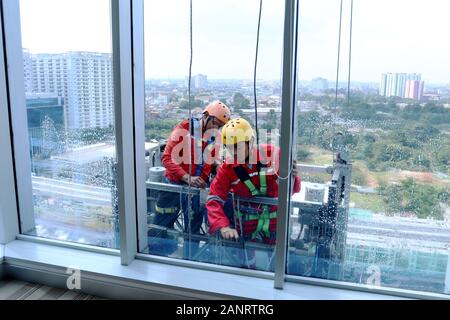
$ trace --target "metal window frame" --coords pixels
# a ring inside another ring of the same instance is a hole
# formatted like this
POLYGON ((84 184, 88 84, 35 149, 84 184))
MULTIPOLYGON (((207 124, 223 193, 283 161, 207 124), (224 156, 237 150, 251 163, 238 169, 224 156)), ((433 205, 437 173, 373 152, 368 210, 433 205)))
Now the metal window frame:
POLYGON ((14 240, 19 233, 19 222, 16 193, 16 185, 14 175, 14 166, 12 149, 11 130, 9 122, 10 115, 8 107, 8 93, 6 73, 6 62, 4 54, 3 23, 3 7, 0 1, 0 115, 0 149, 4 152, 0 160, 0 245, 14 240))
POLYGON ((133 84, 134 77, 133 60, 133 48, 132 7, 132 1, 111 0, 111 13, 113 57, 115 128, 116 133, 117 177, 118 203, 120 230, 120 243, 121 263, 126 266, 133 261, 137 253, 137 200, 136 169, 135 165, 136 153, 135 135, 134 91, 133 84))
POLYGON ((23 61, 20 16, 20 7, 19 0, 2 0, 3 27, 4 43, 4 56, 6 67, 6 84, 8 91, 8 98, 11 126, 12 144, 11 148, 15 169, 17 205, 19 213, 19 229, 21 233, 26 233, 32 231, 35 227, 33 200, 32 195, 31 166, 31 156, 29 150, 28 126, 23 125, 27 123, 27 114, 25 98, 24 68, 23 61), (11 112, 12 106, 14 107, 14 112, 11 112))
MULTIPOLYGON (((297 43, 297 16, 298 0, 285 0, 285 7, 283 57, 282 92, 282 112, 281 119, 282 123, 289 123, 289 126, 282 126, 280 141, 281 156, 280 163, 280 176, 289 176, 292 160, 293 131, 294 117, 296 79, 297 43)), ((157 261, 189 267, 198 267, 210 270, 214 269, 241 275, 251 275, 267 277, 274 276, 274 287, 282 289, 285 281, 286 273, 287 242, 288 232, 288 221, 291 203, 290 193, 291 187, 291 179, 282 179, 279 184, 279 194, 286 195, 278 198, 277 242, 275 260, 275 273, 270 275, 266 274, 260 274, 256 271, 240 269, 233 270, 227 267, 210 265, 188 261, 137 254, 137 258, 150 261, 157 261)), ((137 20, 132 22, 133 28, 133 39, 137 41, 133 43, 133 58, 138 59, 137 63, 142 63, 141 56, 144 57, 144 48, 140 41, 143 40, 143 25, 142 16, 136 17, 132 16, 137 20)), ((139 223, 138 227, 140 239, 146 237, 144 224, 139 223)), ((135 93, 139 93, 136 89, 136 82, 144 78, 144 74, 134 74, 134 81, 135 93)), ((145 177, 145 168, 137 162, 136 173, 141 172, 140 177, 145 177)), ((138 150, 142 149, 142 144, 136 143, 136 150, 135 157, 140 161, 144 157, 138 154, 138 150)), ((144 214, 142 210, 138 210, 139 221, 143 221, 144 214)), ((143 196, 143 192, 139 189, 145 190, 140 182, 136 190, 143 196)), ((145 134, 144 129, 140 135, 136 129, 136 138, 145 134)), ((143 113, 141 118, 134 117, 138 121, 144 118, 143 113)), ((136 128, 140 127, 141 123, 136 122, 136 128)), ((143 245, 141 239, 139 247, 143 245)), ((142 96, 146 93, 144 89, 142 96)))
POLYGON ((277 220, 277 238, 275 252, 275 270, 274 287, 282 290, 285 282, 287 257, 289 212, 291 207, 291 178, 289 177, 292 164, 293 131, 295 118, 296 92, 296 80, 297 74, 296 70, 297 56, 297 38, 298 0, 285 0, 284 34, 283 49, 282 91, 282 106, 280 140, 280 176, 287 179, 279 179, 278 205, 277 220))
MULTIPOLYGON (((33 230, 35 226, 32 196, 31 167, 27 126, 23 125, 27 123, 24 81, 22 43, 19 0, 0 0, 2 13, 2 42, 4 46, 0 56, 0 90, 5 93, 0 100, 0 111, 9 115, 10 119, 2 118, 2 121, 12 122, 1 126, 2 134, 1 146, 4 151, 12 150, 6 155, 13 155, 8 169, 8 157, 5 157, 5 166, 1 168, 14 175, 1 180, 1 188, 9 191, 1 196, 5 198, 5 212, 1 213, 3 235, 0 241, 7 242, 20 238, 62 246, 80 248, 90 251, 95 251, 117 255, 117 251, 105 248, 68 243, 64 244, 56 240, 39 238, 25 235, 28 231, 33 230), (14 106, 14 112, 10 112, 11 106, 14 106)), ((125 1, 111 1, 111 6, 113 34, 113 47, 120 54, 115 55, 114 67, 115 76, 114 87, 117 101, 115 111, 116 117, 116 129, 118 168, 118 190, 120 219, 121 225, 120 230, 121 246, 126 249, 121 250, 121 262, 126 265, 133 260, 136 252, 135 209, 135 203, 134 158, 129 156, 134 154, 133 120, 130 116, 132 108, 132 91, 129 86, 121 84, 129 82, 132 63, 130 58, 131 46, 131 31, 129 10, 130 4, 125 1)))
POLYGON ((143 252, 147 246, 147 187, 146 183, 145 144, 145 64, 144 25, 144 0, 132 0, 132 12, 131 12, 133 64, 133 83, 134 105, 135 152, 136 193, 137 217, 137 228, 138 236, 137 240, 138 252, 143 252))
MULTIPOLYGON (((174 264, 184 267, 200 268, 269 279, 273 278, 275 288, 282 288, 286 281, 290 283, 299 283, 378 293, 383 293, 409 297, 421 297, 420 293, 392 288, 381 288, 369 289, 350 283, 344 283, 323 279, 305 278, 287 275, 285 271, 288 229, 287 220, 290 207, 290 180, 280 180, 280 194, 284 189, 286 197, 279 199, 279 216, 276 263, 275 274, 200 263, 138 254, 138 240, 143 239, 145 229, 136 223, 146 212, 143 201, 146 188, 141 179, 145 179, 144 149, 142 140, 145 136, 143 99, 145 94, 143 26, 143 12, 135 9, 143 7, 143 0, 111 0, 114 83, 118 169, 118 188, 120 211, 121 263, 127 265, 136 257, 143 260, 174 264)), ((0 244, 8 242, 15 238, 88 251, 118 255, 119 251, 47 239, 43 239, 19 234, 19 211, 34 218, 31 195, 31 176, 27 174, 29 170, 21 170, 31 161, 28 150, 28 139, 23 139, 28 130, 20 130, 20 120, 26 118, 20 24, 19 0, 0 0, 0 113, 10 115, 9 107, 14 104, 14 113, 9 116, 0 118, 0 150, 6 150, 6 158, 2 156, 0 191, 8 190, 7 194, 0 193, 0 204, 5 206, 0 208, 0 244), (7 174, 3 175, 3 167, 7 174)), ((293 49, 296 44, 296 28, 295 21, 298 17, 294 14, 298 7, 298 0, 285 0, 285 9, 283 60, 282 115, 282 123, 294 121, 296 58, 293 49)), ((281 133, 281 176, 289 174, 293 134, 291 126, 283 126, 281 133)), ((22 219, 21 224, 26 226, 26 222, 22 219)))
POLYGON ((445 293, 441 293, 404 289, 393 287, 374 286, 361 284, 350 282, 317 278, 290 275, 286 275, 286 282, 294 284, 314 285, 317 286, 346 290, 352 290, 356 292, 364 292, 376 294, 394 296, 404 298, 415 299, 438 300, 450 300, 450 295, 445 293))

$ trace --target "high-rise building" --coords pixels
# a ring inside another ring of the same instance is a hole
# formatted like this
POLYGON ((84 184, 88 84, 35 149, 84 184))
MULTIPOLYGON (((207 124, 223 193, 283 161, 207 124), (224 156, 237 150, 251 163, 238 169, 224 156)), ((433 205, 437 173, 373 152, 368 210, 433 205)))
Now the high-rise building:
POLYGON ((192 80, 193 80, 193 87, 196 89, 202 89, 208 87, 207 76, 202 74, 197 74, 199 75, 194 76, 192 80))
POLYGON ((416 100, 421 100, 423 96, 424 86, 424 81, 414 80, 407 80, 406 85, 406 96, 404 97, 416 100))
POLYGON ((424 82, 420 80, 422 75, 413 73, 414 74, 398 73, 383 73, 381 77, 379 92, 380 95, 388 97, 395 96, 405 98, 409 98, 412 96, 419 100, 422 99, 424 82), (413 86, 411 88, 411 81, 417 81, 417 89, 413 86), (416 90, 416 94, 410 92, 411 89, 416 90))
POLYGON ((25 87, 27 93, 54 93, 64 98, 64 115, 67 128, 74 129, 100 127, 107 127, 113 125, 113 99, 112 66, 112 55, 103 53, 81 52, 71 52, 59 54, 31 54, 24 50, 24 65, 25 87))
POLYGON ((381 76, 380 86, 379 93, 382 96, 386 96, 387 94, 386 89, 387 91, 387 74, 384 74, 384 72, 381 76))
POLYGON ((319 78, 316 78, 312 79, 312 83, 311 85, 313 90, 320 91, 322 91, 328 89, 328 80, 323 78, 317 77, 319 78))

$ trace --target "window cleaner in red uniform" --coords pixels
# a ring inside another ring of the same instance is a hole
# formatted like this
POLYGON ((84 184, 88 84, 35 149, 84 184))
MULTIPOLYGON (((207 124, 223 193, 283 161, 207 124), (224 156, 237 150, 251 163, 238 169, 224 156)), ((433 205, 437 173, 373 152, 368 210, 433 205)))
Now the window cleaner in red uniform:
MULTIPOLYGON (((249 198, 256 196, 278 197, 279 148, 269 144, 261 144, 258 149, 254 144, 254 136, 252 127, 245 119, 237 118, 229 121, 222 129, 222 141, 227 152, 233 156, 228 157, 219 169, 217 174, 211 185, 206 205, 210 227, 208 233, 213 234, 219 232, 222 238, 229 240, 231 239, 248 241, 259 242, 274 246, 276 237, 276 217, 277 206, 272 206, 239 201, 239 206, 232 204, 233 212, 225 212, 224 207, 229 191, 236 197, 249 198)), ((293 193, 299 192, 301 184, 295 162, 291 173, 294 179, 293 188, 293 193)), ((246 254, 254 256, 248 258, 247 267, 255 268, 254 253, 250 252, 246 254)), ((230 207, 228 201, 226 207, 230 207)))
MULTIPOLYGON (((220 101, 214 101, 205 108, 201 119, 193 118, 189 126, 189 119, 182 121, 176 125, 169 138, 162 157, 162 163, 166 169, 166 173, 163 182, 173 184, 188 185, 190 179, 191 187, 204 188, 208 186, 209 178, 219 147, 216 143, 215 139, 219 129, 229 121, 231 113, 228 107, 220 101), (191 148, 189 152, 189 142, 191 148)), ((153 223, 166 228, 173 228, 181 208, 184 216, 184 232, 199 233, 203 220, 203 215, 200 209, 198 196, 192 196, 192 214, 190 218, 187 208, 188 199, 186 194, 180 196, 178 193, 160 191, 155 206, 156 213, 153 223)), ((150 253, 156 254, 167 255, 175 251, 177 247, 176 241, 169 242, 164 239, 151 238, 149 242, 150 253)), ((198 243, 194 242, 191 244, 184 243, 184 258, 192 256, 198 243)))

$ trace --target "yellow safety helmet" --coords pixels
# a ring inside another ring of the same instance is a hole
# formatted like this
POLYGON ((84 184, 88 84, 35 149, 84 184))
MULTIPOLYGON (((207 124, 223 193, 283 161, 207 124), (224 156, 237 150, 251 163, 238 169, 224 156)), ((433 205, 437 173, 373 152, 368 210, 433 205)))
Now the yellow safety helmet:
POLYGON ((242 118, 235 118, 228 121, 222 129, 222 141, 224 145, 233 145, 243 141, 248 142, 254 137, 253 129, 252 128, 248 121, 242 118))

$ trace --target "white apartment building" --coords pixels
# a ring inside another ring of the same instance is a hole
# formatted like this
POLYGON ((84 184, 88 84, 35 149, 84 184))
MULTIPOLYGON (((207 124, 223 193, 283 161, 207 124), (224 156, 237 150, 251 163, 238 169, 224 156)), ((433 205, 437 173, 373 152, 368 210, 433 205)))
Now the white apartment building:
POLYGON ((64 108, 65 122, 68 129, 79 129, 99 127, 103 128, 112 125, 114 121, 113 110, 112 55, 103 53, 81 52, 71 52, 59 54, 32 54, 24 49, 24 65, 25 87, 26 93, 55 93, 64 98, 65 104, 64 108))

